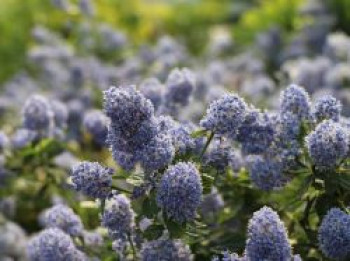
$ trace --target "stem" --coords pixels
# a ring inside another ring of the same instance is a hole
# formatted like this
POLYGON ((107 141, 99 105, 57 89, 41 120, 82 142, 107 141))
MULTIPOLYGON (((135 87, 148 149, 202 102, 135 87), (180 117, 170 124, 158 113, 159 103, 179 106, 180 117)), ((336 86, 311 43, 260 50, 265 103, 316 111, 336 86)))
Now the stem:
POLYGON ((128 190, 118 187, 113 185, 113 186, 110 188, 115 189, 122 192, 129 194, 132 194, 132 192, 128 190))
POLYGON ((133 260, 136 261, 136 250, 134 245, 133 242, 130 232, 128 235, 128 240, 130 244, 132 250, 133 256, 133 260))
POLYGON ((205 145, 200 155, 200 159, 202 159, 208 147, 214 136, 214 132, 213 131, 209 134, 211 135, 209 136, 205 145))
POLYGON ((309 218, 310 211, 314 202, 315 202, 316 198, 311 198, 313 199, 307 198, 307 203, 304 212, 303 217, 300 221, 300 223, 306 234, 311 242, 313 241, 311 240, 310 239, 312 233, 312 230, 310 229, 309 218))

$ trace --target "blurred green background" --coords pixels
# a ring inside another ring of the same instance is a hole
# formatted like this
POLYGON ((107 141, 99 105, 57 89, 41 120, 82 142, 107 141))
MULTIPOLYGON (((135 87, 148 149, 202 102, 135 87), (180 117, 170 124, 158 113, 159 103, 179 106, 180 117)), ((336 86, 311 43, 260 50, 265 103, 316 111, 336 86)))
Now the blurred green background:
MULTIPOLYGON (((96 16, 88 18, 80 13, 75 0, 71 0, 67 11, 63 11, 54 7, 51 0, 0 0, 0 83, 9 78, 12 74, 25 66, 25 56, 27 48, 31 46, 31 30, 37 23, 55 31, 73 44, 75 37, 74 26, 88 19, 98 22, 105 22, 125 32, 135 45, 152 42, 161 35, 166 33, 174 36, 183 41, 193 54, 199 54, 205 46, 210 32, 215 27, 222 26, 229 29, 232 33, 235 44, 239 46, 245 46, 253 40, 256 33, 268 28, 272 25, 278 25, 286 33, 292 32, 301 26, 303 22, 298 14, 298 9, 304 1, 300 0, 170 0, 95 0, 96 16)), ((335 28, 350 33, 350 0, 325 0, 337 19, 335 28)))

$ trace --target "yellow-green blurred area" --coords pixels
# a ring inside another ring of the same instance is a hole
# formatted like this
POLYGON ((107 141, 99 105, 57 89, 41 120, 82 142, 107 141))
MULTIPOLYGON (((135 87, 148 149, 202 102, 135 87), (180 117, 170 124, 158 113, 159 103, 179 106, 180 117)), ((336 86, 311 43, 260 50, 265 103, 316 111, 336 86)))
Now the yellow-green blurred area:
MULTIPOLYGON (((68 41, 74 42, 74 25, 89 19, 93 22, 104 22, 125 32, 132 43, 136 45, 144 43, 154 42, 161 35, 168 34, 176 37, 184 42, 192 53, 199 54, 205 46, 211 29, 216 26, 225 26, 232 33, 235 43, 243 45, 253 40, 256 33, 274 24, 278 25, 285 31, 293 31, 300 23, 297 10, 304 0, 170 0, 97 0, 93 1, 96 11, 96 16, 88 18, 80 13, 76 0, 70 0, 68 11, 63 11, 57 8, 52 4, 52 0, 0 0, 0 83, 10 76, 15 72, 21 69, 25 64, 25 54, 27 49, 31 44, 31 30, 36 25, 42 25, 58 33, 68 41)), ((336 15, 343 31, 349 31, 350 17, 350 0, 329 0, 329 4, 336 15)))

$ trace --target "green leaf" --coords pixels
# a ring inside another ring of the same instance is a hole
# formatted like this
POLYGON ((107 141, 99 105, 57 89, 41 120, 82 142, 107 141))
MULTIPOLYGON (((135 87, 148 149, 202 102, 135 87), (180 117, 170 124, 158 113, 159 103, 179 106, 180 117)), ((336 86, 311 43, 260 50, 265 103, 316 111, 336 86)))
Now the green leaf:
POLYGON ((149 240, 154 240, 158 238, 163 234, 164 228, 162 225, 151 225, 151 226, 147 228, 143 234, 144 237, 149 240))
POLYGON ((340 174, 339 176, 338 174, 337 181, 337 185, 338 185, 344 189, 348 191, 350 191, 350 175, 346 174, 340 174))
POLYGON ((164 215, 163 215, 166 226, 169 232, 171 238, 180 238, 185 234, 186 230, 186 223, 182 224, 180 224, 166 217, 165 213, 164 215))
POLYGON ((203 193, 204 194, 209 194, 211 191, 212 186, 214 181, 214 177, 211 176, 205 173, 202 173, 201 175, 202 179, 203 193))
POLYGON ((207 130, 201 129, 199 130, 197 130, 191 133, 191 137, 193 138, 197 138, 204 137, 207 135, 207 130))
POLYGON ((140 186, 144 181, 144 177, 142 173, 137 173, 130 175, 126 180, 126 182, 132 185, 136 186, 140 186))
POLYGON ((158 205, 157 207, 156 201, 154 197, 146 197, 142 204, 142 212, 146 217, 151 218, 152 218, 158 214, 159 210, 158 205))

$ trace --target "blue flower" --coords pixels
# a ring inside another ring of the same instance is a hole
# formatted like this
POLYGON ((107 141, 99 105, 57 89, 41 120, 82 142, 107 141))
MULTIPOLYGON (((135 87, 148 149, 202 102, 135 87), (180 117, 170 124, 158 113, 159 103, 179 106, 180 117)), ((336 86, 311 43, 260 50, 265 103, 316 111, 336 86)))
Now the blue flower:
POLYGON ((76 260, 75 258, 77 250, 73 243, 72 239, 66 234, 61 230, 57 228, 50 228, 44 230, 37 235, 32 238, 28 243, 27 249, 28 255, 30 261, 50 261, 54 260, 61 261, 71 261, 76 260))
POLYGON ((103 239, 102 235, 97 232, 93 231, 84 231, 83 233, 84 245, 91 248, 92 247, 96 248, 97 247, 101 247, 103 244, 103 239))
POLYGON ((339 121, 342 107, 341 103, 335 98, 334 97, 330 95, 326 95, 317 100, 314 107, 314 115, 317 121, 320 122, 326 119, 329 119, 335 121, 339 121))
POLYGON ((177 239, 178 240, 163 239, 159 239, 147 242, 142 245, 141 253, 141 261, 160 261, 167 260, 186 261, 190 261, 194 259, 188 246, 184 244, 181 240, 177 239))
POLYGON ((289 86, 281 93, 280 102, 281 109, 280 107, 280 109, 282 114, 287 113, 292 113, 298 117, 298 119, 302 120, 306 120, 310 119, 310 100, 309 96, 305 90, 301 87, 297 85, 293 84, 289 86))
POLYGON ((11 257, 15 257, 19 259, 28 260, 25 257, 25 252, 27 241, 27 237, 25 231, 18 225, 10 221, 6 221, 1 224, 0 229, 0 259, 6 260, 5 256, 11 257))
POLYGON ((162 208, 163 212, 170 218, 180 223, 191 221, 195 218, 196 211, 201 202, 202 194, 202 187, 199 172, 193 163, 185 163, 181 162, 169 168, 162 177, 157 192, 157 205, 162 208))
POLYGON ((204 165, 213 167, 214 168, 220 173, 224 173, 224 172, 230 164, 231 163, 231 159, 234 157, 232 147, 228 143, 220 141, 221 140, 215 140, 210 147, 204 158, 204 165))
POLYGON ((102 215, 102 225, 108 229, 109 234, 112 239, 125 239, 130 236, 133 231, 134 227, 134 218, 135 214, 131 207, 130 201, 125 195, 119 194, 120 195, 115 195, 106 201, 105 209, 102 215))
POLYGON ((29 130, 40 131, 49 131, 53 127, 54 121, 54 115, 50 105, 48 101, 45 97, 38 95, 34 95, 27 99, 24 105, 22 112, 23 122, 23 126, 29 130))
POLYGON ((84 193, 89 196, 96 198, 101 198, 101 199, 105 198, 109 195, 111 190, 113 170, 102 166, 96 162, 87 162, 85 161, 73 166, 71 174, 73 184, 75 189, 84 193))
POLYGON ((212 189, 211 193, 204 196, 200 206, 200 211, 201 213, 204 217, 209 216, 211 215, 209 214, 215 214, 224 207, 225 204, 223 198, 220 193, 219 193, 215 187, 212 187, 212 189))
POLYGON ((156 111, 159 108, 162 103, 163 99, 163 93, 165 88, 160 82, 157 78, 148 78, 141 83, 139 89, 142 94, 148 99, 151 101, 156 111))
POLYGON ((246 244, 246 249, 245 253, 248 260, 251 261, 256 261, 267 260, 271 261, 290 260, 292 256, 291 247, 288 241, 287 233, 283 223, 280 219, 277 213, 270 208, 265 206, 258 211, 254 213, 253 218, 249 221, 248 230, 248 238, 246 244))
POLYGON ((173 146, 171 137, 169 135, 160 133, 156 136, 149 142, 147 144, 144 149, 140 151, 139 159, 140 158, 141 165, 144 169, 148 171, 152 171, 164 168, 171 163, 175 155, 175 150, 173 146))
POLYGON ((314 131, 309 134, 306 138, 306 143, 308 150, 310 156, 312 161, 318 169, 323 170, 329 170, 336 167, 343 158, 346 157, 348 150, 348 137, 346 132, 344 128, 339 124, 330 120, 326 120, 321 123, 316 127, 314 131))
POLYGON ((204 129, 213 131, 218 134, 223 135, 229 135, 233 137, 236 135, 244 120, 248 108, 246 104, 243 99, 236 95, 231 94, 229 95, 225 95, 219 99, 214 101, 210 104, 205 117, 201 120, 200 124, 204 129))
POLYGON ((267 191, 281 188, 283 186, 289 181, 288 177, 283 173, 283 165, 279 162, 273 159, 267 159, 260 155, 251 155, 246 158, 247 163, 247 167, 249 171, 250 177, 255 186, 263 190, 267 191))
POLYGON ((68 110, 67 106, 63 103, 57 100, 52 100, 50 103, 54 116, 54 118, 55 126, 59 128, 65 128, 67 123, 68 117, 68 110))
POLYGON ((125 86, 117 87, 111 86, 108 90, 104 91, 104 106, 106 115, 111 118, 112 124, 113 122, 115 128, 132 133, 138 130, 140 124, 146 120, 148 120, 153 116, 154 112, 154 108, 150 100, 146 99, 140 92, 136 91, 133 86, 125 86))
POLYGON ((79 216, 74 213, 72 209, 62 204, 58 204, 49 209, 45 210, 43 218, 43 222, 46 228, 58 228, 68 234, 72 236, 80 236, 83 231, 83 225, 79 216))
POLYGON ((195 88, 196 82, 195 76, 189 69, 185 68, 181 69, 175 68, 170 73, 166 82, 166 87, 167 87, 165 95, 165 105, 172 104, 178 105, 185 106, 189 103, 189 99, 191 95, 195 88))
POLYGON ((254 108, 250 108, 247 112, 245 117, 238 130, 237 135, 236 132, 232 138, 238 141, 242 144, 242 152, 246 154, 256 154, 263 153, 266 149, 271 143, 273 141, 276 127, 273 121, 270 119, 268 114, 262 113, 254 108))
POLYGON ((98 144, 103 146, 106 142, 108 131, 108 127, 109 121, 108 119, 101 111, 97 110, 92 110, 87 112, 84 116, 83 121, 83 125, 87 132, 91 134, 94 141, 98 144))
POLYGON ((11 138, 12 147, 16 149, 19 149, 24 147, 30 144, 30 143, 36 139, 37 135, 38 134, 34 131, 28 130, 29 129, 25 129, 21 128, 23 129, 17 129, 11 138))
POLYGON ((323 219, 321 224, 319 228, 318 234, 319 246, 322 252, 329 258, 340 260, 346 259, 350 257, 350 216, 345 213, 337 208, 331 208, 323 219))

